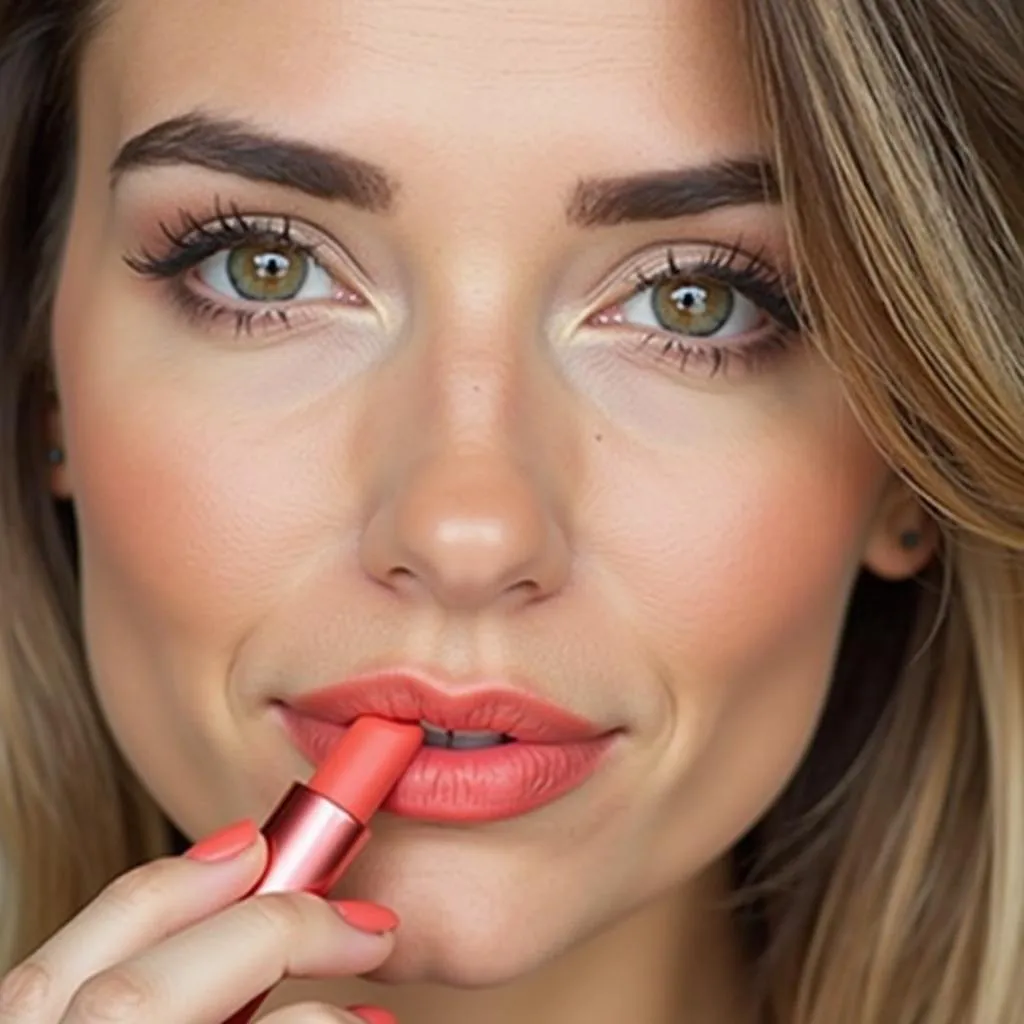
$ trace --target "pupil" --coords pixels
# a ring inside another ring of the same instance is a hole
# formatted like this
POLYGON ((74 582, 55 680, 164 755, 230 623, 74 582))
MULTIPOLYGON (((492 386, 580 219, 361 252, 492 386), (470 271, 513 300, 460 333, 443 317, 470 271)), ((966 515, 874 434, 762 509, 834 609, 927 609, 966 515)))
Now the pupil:
POLYGON ((277 278, 287 275, 290 261, 280 253, 259 253, 254 256, 253 261, 255 268, 256 276, 262 278, 277 278))
POLYGON ((704 313, 707 309, 706 292, 702 289, 698 289, 689 285, 674 292, 672 298, 681 308, 690 313, 704 313))

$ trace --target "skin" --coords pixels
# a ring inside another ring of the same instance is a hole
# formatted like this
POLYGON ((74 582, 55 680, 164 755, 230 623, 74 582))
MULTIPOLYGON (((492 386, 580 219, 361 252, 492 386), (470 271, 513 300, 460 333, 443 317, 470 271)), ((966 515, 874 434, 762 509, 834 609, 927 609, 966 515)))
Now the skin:
MULTIPOLYGON (((286 16, 268 0, 123 1, 88 53, 82 74, 81 155, 52 335, 61 406, 56 429, 68 455, 53 488, 75 501, 81 530, 83 609, 94 684, 119 746, 174 822, 193 837, 245 816, 261 820, 293 778, 311 770, 282 732, 271 703, 386 664, 424 666, 451 681, 503 677, 624 735, 599 772, 580 790, 529 816, 488 825, 439 827, 382 816, 375 841, 346 880, 344 892, 392 907, 403 920, 391 955, 370 981, 283 984, 269 1006, 312 995, 338 1005, 360 999, 388 1003, 408 1022, 582 1021, 744 1020, 744 981, 734 936, 713 901, 724 894, 727 850, 773 802, 808 748, 822 704, 851 587, 862 567, 896 578, 919 570, 932 543, 904 552, 898 533, 923 526, 920 512, 862 432, 831 370, 802 346, 761 369, 708 378, 636 347, 643 329, 592 321, 635 286, 635 258, 736 243, 787 269, 780 210, 764 203, 666 221, 588 229, 568 224, 562 208, 577 179, 660 170, 765 152, 735 12, 720 0, 534 0, 420 4, 398 0, 292 0, 286 16), (160 221, 177 225, 179 208, 209 221, 215 198, 248 212, 287 215, 322 239, 324 264, 364 301, 309 304, 300 329, 236 337, 229 322, 198 327, 175 310, 168 286, 133 274, 122 257, 161 246, 160 221), (111 192, 106 172, 123 142, 159 121, 201 107, 378 163, 400 184, 396 209, 385 216, 195 167, 163 166, 127 174, 111 192)), ((184 985, 209 968, 197 940, 174 962, 184 985)))

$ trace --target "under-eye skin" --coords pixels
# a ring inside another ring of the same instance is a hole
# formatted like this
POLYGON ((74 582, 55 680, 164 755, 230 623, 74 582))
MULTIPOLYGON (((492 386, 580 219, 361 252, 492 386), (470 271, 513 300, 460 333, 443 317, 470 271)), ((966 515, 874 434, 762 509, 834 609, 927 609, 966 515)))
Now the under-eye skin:
MULTIPOLYGON (((632 353, 675 372, 708 377, 767 371, 791 348, 801 332, 802 316, 791 297, 791 281, 759 255, 753 255, 734 245, 688 243, 677 247, 661 247, 642 260, 615 300, 587 318, 587 326, 607 329, 630 343, 632 353)), ((315 324, 332 307, 367 308, 368 303, 353 286, 340 282, 317 256, 322 243, 306 240, 286 217, 245 214, 233 206, 225 213, 217 202, 215 219, 204 223, 183 210, 177 231, 161 223, 165 251, 125 256, 127 265, 143 276, 167 283, 171 301, 193 326, 208 329, 222 321, 233 323, 235 334, 263 331, 287 334, 300 314, 302 324, 315 324)))

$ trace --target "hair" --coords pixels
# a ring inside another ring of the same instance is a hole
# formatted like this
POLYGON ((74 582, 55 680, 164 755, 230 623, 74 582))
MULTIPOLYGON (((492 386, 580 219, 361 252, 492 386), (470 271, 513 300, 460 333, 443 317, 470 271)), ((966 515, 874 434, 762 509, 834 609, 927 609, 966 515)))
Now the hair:
MULTIPOLYGON (((1018 1024, 1024 1013, 1024 705, 1024 38, 1024 16, 1015 0, 745 0, 744 19, 811 341, 837 370, 864 429, 939 525, 941 547, 927 570, 911 581, 885 582, 864 572, 852 595, 827 705, 810 749, 786 791, 736 848, 736 921, 746 939, 763 1016, 780 1024, 1018 1024)), ((0 0, 0 906, 0 970, 22 958, 128 867, 169 851, 169 824, 120 755, 90 686, 78 612, 74 508, 50 497, 44 422, 55 397, 48 391, 49 320, 70 205, 76 146, 76 78, 82 49, 100 22, 98 0, 0 0)))

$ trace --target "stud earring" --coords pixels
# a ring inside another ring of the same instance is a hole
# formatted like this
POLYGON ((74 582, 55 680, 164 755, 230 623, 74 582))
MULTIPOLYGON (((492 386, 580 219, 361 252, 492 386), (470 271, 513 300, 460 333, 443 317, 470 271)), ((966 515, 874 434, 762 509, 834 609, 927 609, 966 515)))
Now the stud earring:
POLYGON ((921 531, 913 529, 904 530, 900 535, 899 542, 902 548, 906 550, 913 550, 919 547, 923 539, 921 531))
POLYGON ((55 446, 50 448, 47 454, 47 459, 50 465, 55 466, 63 465, 65 458, 65 454, 63 449, 59 446, 55 446))

